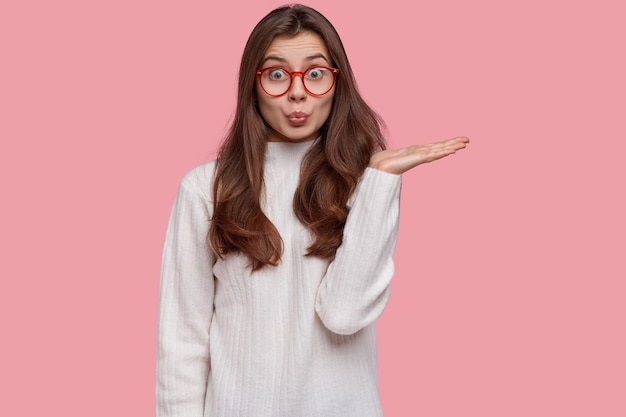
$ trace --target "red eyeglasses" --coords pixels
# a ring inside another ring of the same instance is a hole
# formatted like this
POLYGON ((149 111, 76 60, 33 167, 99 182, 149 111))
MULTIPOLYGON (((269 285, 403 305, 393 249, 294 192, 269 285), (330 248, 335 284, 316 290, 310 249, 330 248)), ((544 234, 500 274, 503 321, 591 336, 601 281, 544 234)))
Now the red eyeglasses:
POLYGON ((291 87, 294 76, 300 76, 305 90, 309 95, 316 96, 321 96, 327 93, 333 88, 339 69, 320 66, 313 66, 302 72, 290 72, 283 68, 279 67, 272 67, 256 70, 256 74, 262 89, 267 94, 273 97, 279 97, 287 93, 291 87))

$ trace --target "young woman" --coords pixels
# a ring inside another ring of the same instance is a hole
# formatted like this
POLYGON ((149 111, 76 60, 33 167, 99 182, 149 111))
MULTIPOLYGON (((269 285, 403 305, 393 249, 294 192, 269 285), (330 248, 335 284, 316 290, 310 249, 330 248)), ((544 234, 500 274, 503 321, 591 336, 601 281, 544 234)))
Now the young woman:
POLYGON ((394 268, 392 258, 396 242, 401 174, 417 165, 449 155, 466 146, 465 138, 396 150, 386 150, 377 116, 360 97, 341 40, 332 25, 320 13, 298 4, 274 10, 258 23, 246 44, 240 68, 236 116, 216 160, 193 170, 182 179, 168 228, 162 265, 157 364, 157 416, 202 417, 272 416, 291 417, 370 417, 382 415, 378 392, 375 323, 387 303, 394 268))

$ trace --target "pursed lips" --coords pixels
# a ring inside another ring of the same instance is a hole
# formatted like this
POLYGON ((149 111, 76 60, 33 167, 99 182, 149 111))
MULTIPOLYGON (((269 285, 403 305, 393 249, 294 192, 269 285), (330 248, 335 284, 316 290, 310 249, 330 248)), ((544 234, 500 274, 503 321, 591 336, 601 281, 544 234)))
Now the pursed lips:
POLYGON ((299 126, 303 125, 306 121, 308 116, 306 113, 298 111, 291 113, 287 116, 292 126, 299 126))

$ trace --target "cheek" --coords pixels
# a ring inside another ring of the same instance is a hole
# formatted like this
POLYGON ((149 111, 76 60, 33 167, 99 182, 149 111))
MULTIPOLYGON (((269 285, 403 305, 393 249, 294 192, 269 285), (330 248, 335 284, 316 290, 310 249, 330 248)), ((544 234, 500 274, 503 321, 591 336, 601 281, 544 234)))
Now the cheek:
POLYGON ((272 118, 275 112, 277 107, 275 101, 268 101, 264 96, 263 98, 259 98, 257 102, 259 111, 264 120, 267 121, 272 118))
POLYGON ((321 103, 320 107, 322 111, 321 113, 324 115, 324 121, 326 121, 330 115, 333 105, 333 98, 332 96, 327 98, 323 103, 321 103))

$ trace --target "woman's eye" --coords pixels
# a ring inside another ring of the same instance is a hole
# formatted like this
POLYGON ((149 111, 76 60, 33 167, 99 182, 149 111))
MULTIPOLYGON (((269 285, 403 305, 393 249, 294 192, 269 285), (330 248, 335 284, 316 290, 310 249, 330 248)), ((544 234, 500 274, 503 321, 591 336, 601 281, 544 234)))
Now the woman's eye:
POLYGON ((314 80, 317 79, 322 78, 323 76, 324 69, 320 68, 312 68, 307 71, 307 77, 314 80))
POLYGON ((271 69, 273 70, 269 70, 269 78, 273 80, 281 80, 285 78, 286 76, 285 72, 283 70, 279 69, 271 69))

